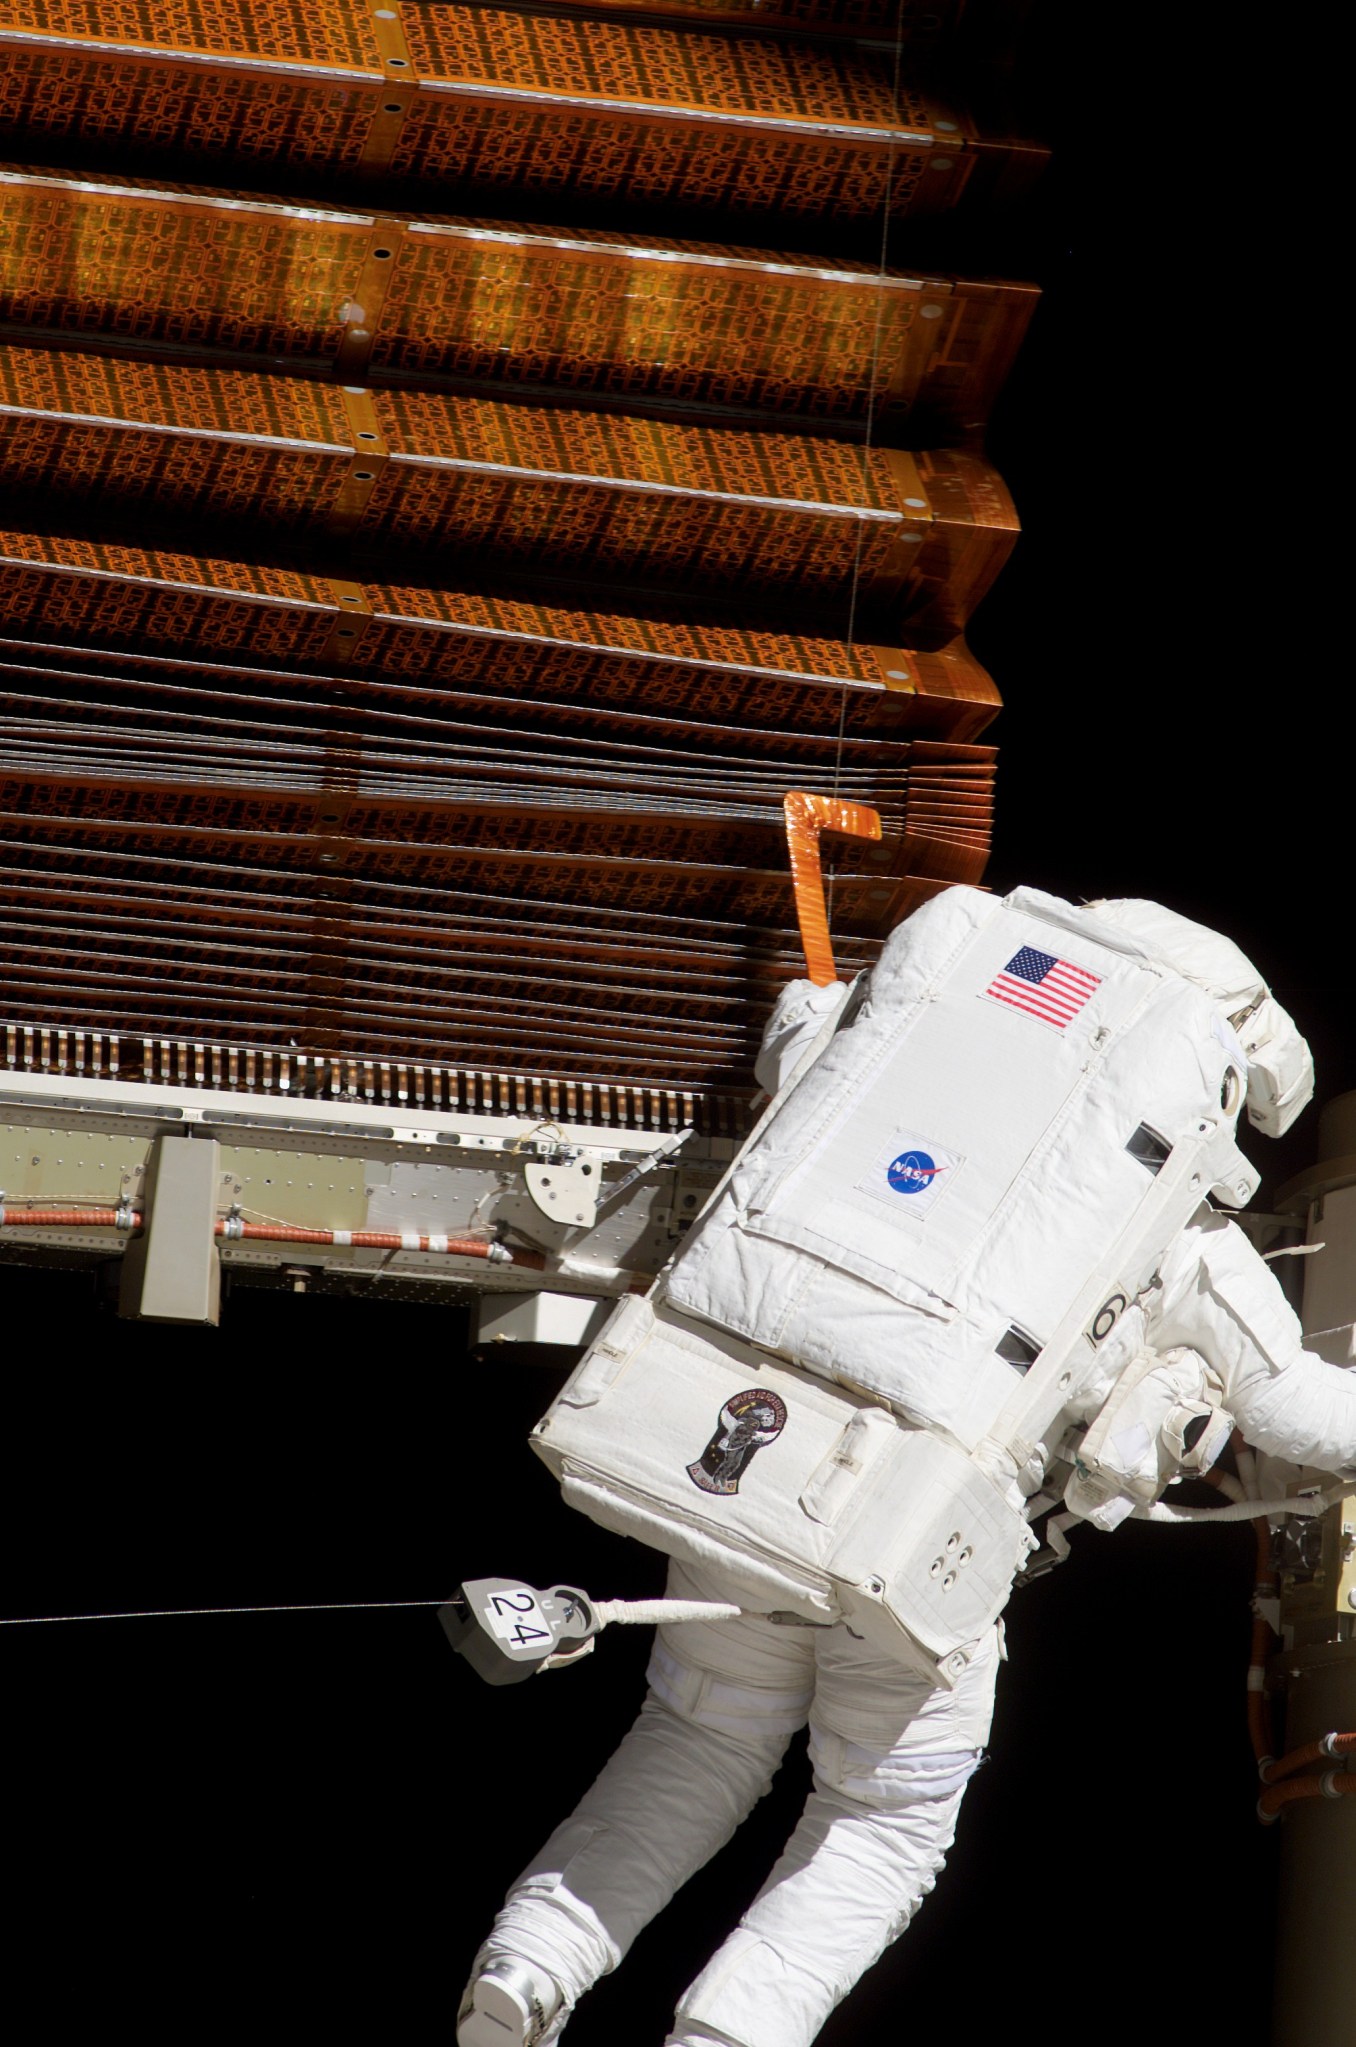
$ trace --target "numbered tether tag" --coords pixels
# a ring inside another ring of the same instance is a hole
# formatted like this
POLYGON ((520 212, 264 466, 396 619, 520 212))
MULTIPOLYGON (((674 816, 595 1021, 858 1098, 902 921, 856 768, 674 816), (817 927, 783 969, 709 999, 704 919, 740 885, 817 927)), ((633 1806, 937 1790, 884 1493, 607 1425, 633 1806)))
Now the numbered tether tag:
POLYGON ((489 1684, 520 1682, 551 1662, 570 1660, 589 1652, 597 1628, 586 1594, 570 1586, 556 1586, 542 1592, 521 1581, 492 1578, 465 1582, 439 1612, 439 1619, 451 1644, 489 1684))

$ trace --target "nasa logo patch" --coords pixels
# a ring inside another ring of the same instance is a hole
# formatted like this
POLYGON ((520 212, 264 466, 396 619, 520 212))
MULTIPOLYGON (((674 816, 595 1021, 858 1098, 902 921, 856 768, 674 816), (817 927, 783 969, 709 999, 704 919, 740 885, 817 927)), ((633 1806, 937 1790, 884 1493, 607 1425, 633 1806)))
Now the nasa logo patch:
POLYGON ((898 1212, 918 1216, 926 1213, 945 1193, 963 1162, 961 1156, 910 1131, 896 1131, 887 1144, 880 1148, 867 1175, 857 1182, 857 1189, 898 1212))
POLYGON ((896 1192, 911 1196, 926 1192, 940 1169, 931 1154, 919 1149, 908 1149, 892 1161, 887 1169, 888 1182, 896 1192))

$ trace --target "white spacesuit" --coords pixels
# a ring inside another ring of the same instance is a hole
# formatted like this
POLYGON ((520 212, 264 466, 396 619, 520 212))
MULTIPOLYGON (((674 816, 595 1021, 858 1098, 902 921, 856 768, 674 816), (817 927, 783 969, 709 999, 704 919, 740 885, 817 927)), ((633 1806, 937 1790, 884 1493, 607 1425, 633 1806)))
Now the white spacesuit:
POLYGON ((989 1727, 1007 1587, 1030 1542, 1024 1520, 1056 1503, 1108 1530, 1182 1471, 1211 1462, 1235 1424, 1251 1444, 1292 1465, 1356 1471, 1356 1376, 1304 1352, 1299 1326, 1266 1264, 1206 1196, 1239 1207, 1258 1183, 1232 1142, 1240 1107, 1268 1135, 1285 1130, 1313 1091, 1308 1050, 1249 962, 1230 942, 1148 902, 1073 905, 1024 889, 1003 900, 955 887, 902 925, 856 990, 787 989, 769 1024, 758 1074, 775 1101, 658 1290, 656 1302, 624 1308, 538 1431, 539 1444, 584 1510, 670 1550, 672 1594, 742 1604, 743 1619, 659 1629, 642 1715, 593 1787, 515 1884, 477 1963, 459 2018, 460 2047, 531 2047, 557 2039, 581 1993, 620 1961, 637 1932, 726 1840, 768 1786, 789 1738, 808 1719, 815 1788, 785 1853, 738 1928, 682 1999, 668 2047, 809 2047, 832 2009, 903 1927, 937 1878, 989 1727), (890 1486, 897 1453, 974 1512, 954 1530, 890 1486), (788 1477, 819 1445, 809 1414, 839 1402, 841 1433, 808 1478, 788 1477), (903 1535, 876 1569, 882 1485, 903 1535), (640 1468, 635 1416, 652 1412, 660 1451, 640 1468), (697 1366, 706 1350, 736 1391, 714 1397, 697 1366))

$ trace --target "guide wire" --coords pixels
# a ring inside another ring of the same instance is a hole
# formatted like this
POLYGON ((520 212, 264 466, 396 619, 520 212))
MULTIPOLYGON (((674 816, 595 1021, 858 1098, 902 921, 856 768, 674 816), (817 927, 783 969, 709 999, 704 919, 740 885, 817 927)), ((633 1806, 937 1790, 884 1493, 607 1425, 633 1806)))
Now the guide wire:
POLYGON ((197 1617, 211 1615, 245 1615, 310 1611, 368 1611, 438 1607, 446 1604, 445 1598, 420 1600, 293 1603, 170 1609, 131 1610, 120 1612, 26 1616, 0 1618, 0 1627, 157 1618, 197 1617))
MULTIPOLYGON (((863 498, 869 490, 878 388, 878 372, 886 294, 885 288, 895 160, 899 144, 893 130, 886 161, 884 200, 877 282, 877 291, 861 470, 863 498)), ((849 597, 846 642, 849 651, 854 647, 862 555, 866 527, 864 518, 858 517, 849 597)), ((898 1, 891 100, 893 120, 898 125, 905 0, 898 1)), ((845 732, 848 685, 845 679, 841 686, 833 775, 833 798, 839 799, 845 732)), ((826 922, 831 935, 837 865, 829 865, 825 894, 826 922)))

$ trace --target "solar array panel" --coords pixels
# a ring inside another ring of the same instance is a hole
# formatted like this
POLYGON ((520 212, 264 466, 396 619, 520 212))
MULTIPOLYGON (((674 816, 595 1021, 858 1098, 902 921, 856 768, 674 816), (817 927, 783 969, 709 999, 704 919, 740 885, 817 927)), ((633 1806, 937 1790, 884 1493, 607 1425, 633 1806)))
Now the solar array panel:
POLYGON ((376 179, 486 202, 699 213, 735 224, 773 217, 797 227, 878 228, 884 213, 925 217, 979 205, 1030 180, 1041 153, 1007 135, 984 132, 965 106, 930 84, 898 77, 889 45, 574 13, 472 4, 343 5, 343 0, 215 0, 205 9, 188 0, 19 0, 0 32, 8 59, 0 75, 0 135, 12 157, 26 148, 96 155, 99 161, 249 172, 239 183, 281 180, 339 190, 376 179))
POLYGON ((0 494, 56 517, 101 517, 122 532, 198 519, 229 540, 303 549, 320 538, 346 540, 351 561, 455 563, 461 575, 526 578, 535 588, 670 590, 738 598, 742 608, 846 613, 851 589, 863 618, 947 638, 959 630, 1010 552, 1017 521, 999 477, 969 451, 871 449, 805 436, 715 428, 438 393, 335 387, 292 378, 125 361, 70 351, 12 348, 0 355, 0 494))
POLYGON ((776 252, 575 225, 569 229, 320 207, 107 174, 73 177, 15 167, 0 171, 0 331, 14 341, 110 350, 118 355, 282 370, 314 378, 516 395, 609 408, 861 435, 869 416, 879 437, 949 446, 980 432, 1028 324, 1036 293, 1022 284, 907 273, 833 253, 776 252))
POLYGON ((789 788, 872 806, 883 837, 826 844, 839 969, 858 971, 899 918, 945 886, 982 877, 993 815, 997 692, 962 635, 1017 535, 1012 502, 982 451, 983 427, 1032 312, 1028 286, 908 266, 907 240, 882 257, 881 228, 991 208, 1021 190, 1040 153, 972 115, 940 58, 982 20, 996 61, 1019 4, 908 0, 690 0, 543 6, 18 0, 1 25, 0 485, 13 530, 0 534, 0 1048, 11 1061, 335 1092, 531 1108, 606 1121, 736 1119, 768 1007, 802 965, 782 821, 789 788))

